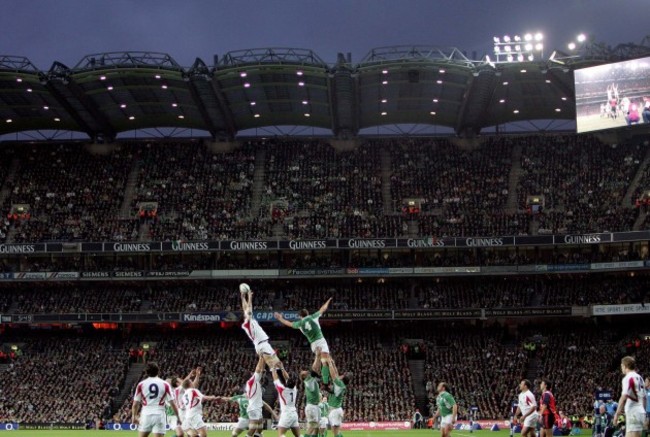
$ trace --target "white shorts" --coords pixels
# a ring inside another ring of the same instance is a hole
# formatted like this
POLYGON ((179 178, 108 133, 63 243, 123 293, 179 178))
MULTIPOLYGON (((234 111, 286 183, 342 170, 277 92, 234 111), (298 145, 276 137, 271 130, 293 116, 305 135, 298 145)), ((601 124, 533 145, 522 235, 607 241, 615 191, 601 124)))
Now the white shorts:
POLYGON ((278 423, 278 427, 288 429, 295 428, 299 428, 298 416, 297 412, 282 412, 279 419, 278 423))
POLYGON ((237 425, 236 423, 235 429, 243 430, 247 430, 249 426, 249 419, 248 419, 240 417, 238 419, 237 425))
POLYGON ((326 429, 328 426, 329 422, 327 417, 321 417, 319 424, 319 428, 322 429, 326 429))
POLYGON ((339 407, 340 408, 335 408, 330 411, 328 416, 330 424, 333 427, 340 427, 343 421, 343 418, 344 414, 343 409, 339 407))
POLYGON ((321 353, 325 353, 329 354, 330 353, 329 348, 327 342, 324 338, 320 338, 322 339, 317 340, 310 344, 311 350, 315 353, 317 347, 321 347, 321 353))
POLYGON ((631 409, 625 412, 625 421, 626 425, 625 429, 626 433, 633 432, 639 432, 643 431, 644 427, 645 417, 645 413, 644 408, 640 407, 631 409))
POLYGON ((256 344, 255 347, 256 353, 259 355, 268 355, 272 356, 275 355, 275 352, 268 341, 264 341, 264 342, 256 344))
POLYGON ((263 416, 262 415, 262 410, 261 408, 259 409, 247 410, 247 413, 249 417, 249 420, 254 421, 262 420, 263 416))
POLYGON ((449 414, 441 417, 441 426, 445 426, 452 425, 453 419, 453 414, 449 414))
POLYGON ((306 421, 311 424, 314 424, 319 422, 320 418, 320 410, 318 406, 316 405, 311 404, 307 404, 305 407, 305 413, 306 421))
POLYGON ((184 422, 182 423, 187 424, 188 428, 196 430, 199 430, 206 427, 201 415, 193 415, 185 418, 184 422))
POLYGON ((523 427, 532 428, 536 428, 539 419, 539 415, 537 412, 533 412, 523 420, 523 427))
POLYGON ((147 432, 157 434, 165 434, 166 430, 166 414, 163 412, 157 413, 141 414, 139 424, 138 430, 141 432, 147 432))

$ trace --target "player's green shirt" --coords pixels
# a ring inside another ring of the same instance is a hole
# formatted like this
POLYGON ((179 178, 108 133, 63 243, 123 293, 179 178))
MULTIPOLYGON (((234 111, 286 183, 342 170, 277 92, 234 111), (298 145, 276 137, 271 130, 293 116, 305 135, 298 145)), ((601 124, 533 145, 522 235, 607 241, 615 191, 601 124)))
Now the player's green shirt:
POLYGON ((237 402, 239 409, 239 416, 244 419, 249 419, 248 412, 247 414, 247 409, 249 404, 249 400, 243 395, 236 395, 231 398, 232 402, 237 402))
POLYGON ((318 340, 323 338, 322 330, 321 330, 318 319, 319 319, 321 315, 318 311, 313 314, 305 317, 292 323, 292 327, 295 329, 299 329, 306 337, 310 343, 312 343, 318 340))
POLYGON ((329 407, 328 403, 324 402, 320 402, 318 405, 320 412, 321 417, 327 417, 329 413, 329 407))
POLYGON ((166 405, 165 410, 167 416, 170 417, 176 416, 176 415, 170 405, 166 405))
POLYGON ((436 403, 439 409, 441 416, 446 416, 452 414, 452 408, 456 403, 453 397, 450 393, 444 391, 439 394, 436 400, 436 403))
POLYGON ((306 403, 313 405, 318 405, 320 398, 320 389, 318 379, 310 375, 304 381, 305 392, 306 398, 306 403))
POLYGON ((340 378, 336 378, 333 382, 333 389, 331 394, 328 399, 328 404, 330 408, 342 408, 343 400, 346 390, 346 386, 340 378))

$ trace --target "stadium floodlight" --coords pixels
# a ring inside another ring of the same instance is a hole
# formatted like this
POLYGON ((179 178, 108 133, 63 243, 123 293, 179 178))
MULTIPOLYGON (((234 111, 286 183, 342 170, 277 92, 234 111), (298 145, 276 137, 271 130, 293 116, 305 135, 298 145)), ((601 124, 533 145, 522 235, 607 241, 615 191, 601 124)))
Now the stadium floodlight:
POLYGON ((493 46, 495 58, 494 63, 513 62, 524 62, 540 58, 534 51, 542 52, 543 46, 542 41, 544 37, 541 32, 531 33, 533 32, 528 32, 521 34, 516 34, 511 37, 505 34, 502 38, 497 37, 493 37, 494 42, 493 46))
POLYGON ((577 41, 582 43, 586 41, 586 35, 581 33, 577 37, 577 41))
POLYGON ((574 42, 570 42, 567 46, 569 50, 575 50, 576 48, 576 44, 574 42))

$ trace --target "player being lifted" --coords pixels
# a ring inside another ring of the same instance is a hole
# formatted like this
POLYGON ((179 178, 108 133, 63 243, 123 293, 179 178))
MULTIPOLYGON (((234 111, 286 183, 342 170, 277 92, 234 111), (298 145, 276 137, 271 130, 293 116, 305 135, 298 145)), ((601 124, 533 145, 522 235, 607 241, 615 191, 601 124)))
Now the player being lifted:
POLYGON ((318 311, 310 315, 307 309, 301 309, 299 312, 299 320, 292 323, 285 319, 280 312, 275 312, 274 316, 279 322, 288 327, 295 329, 299 329, 305 336, 309 342, 312 352, 316 353, 316 348, 320 348, 321 352, 322 376, 323 383, 329 384, 330 372, 329 364, 331 360, 330 353, 327 342, 324 337, 319 323, 319 319, 327 310, 332 299, 331 297, 322 305, 318 311))
POLYGON ((449 437, 457 418, 458 406, 454 398, 448 391, 447 382, 440 382, 437 387, 437 390, 439 394, 436 400, 437 410, 433 418, 434 424, 438 416, 441 417, 440 428, 442 437, 449 437))
POLYGON ((300 429, 297 411, 295 405, 298 395, 298 391, 296 387, 297 382, 295 376, 290 376, 284 368, 277 369, 272 367, 271 371, 275 387, 278 393, 278 399, 281 411, 278 423, 278 433, 279 437, 284 437, 287 430, 291 430, 295 437, 300 437, 300 429))
POLYGON ((340 433, 340 428, 343 421, 344 412, 342 407, 343 405, 343 401, 349 382, 350 374, 347 373, 341 377, 335 364, 334 360, 330 360, 330 367, 333 384, 331 393, 328 399, 329 413, 328 417, 334 437, 343 436, 340 433))
POLYGON ((263 390, 261 381, 265 366, 265 359, 261 354, 258 361, 253 375, 247 380, 245 388, 246 392, 246 396, 249 402, 247 409, 247 413, 249 417, 249 425, 248 436, 253 437, 253 436, 260 437, 263 427, 262 409, 264 405, 263 398, 263 390))
POLYGON ((305 416, 307 423, 307 432, 305 437, 316 437, 318 433, 318 429, 321 417, 321 411, 318 406, 321 399, 320 387, 319 382, 321 366, 321 360, 320 356, 321 350, 317 346, 314 361, 310 370, 301 372, 300 377, 303 382, 306 397, 305 412, 305 416))
POLYGON ((519 387, 521 391, 519 395, 517 409, 515 413, 515 420, 520 413, 521 417, 522 428, 521 433, 522 437, 526 437, 528 435, 531 437, 535 437, 535 434, 538 420, 537 405, 535 398, 530 389, 532 385, 530 381, 525 379, 520 382, 519 387))
MULTIPOLYGON (((223 401, 235 403, 237 404, 239 411, 238 421, 231 433, 231 437, 236 437, 244 431, 249 430, 249 417, 247 411, 249 403, 244 390, 244 394, 235 394, 230 397, 221 396, 217 398, 223 401)), ((277 420, 278 418, 275 412, 266 402, 263 402, 263 408, 270 412, 274 419, 277 420)))
POLYGON ((269 368, 274 368, 282 365, 269 341, 269 337, 262 328, 254 317, 252 299, 253 292, 247 284, 243 283, 239 286, 241 295, 242 309, 244 316, 244 321, 242 324, 242 328, 253 343, 257 354, 263 358, 269 368))
POLYGON ((155 437, 163 437, 166 431, 166 423, 165 406, 169 404, 178 418, 179 416, 179 424, 182 423, 182 419, 179 415, 174 400, 170 385, 158 377, 159 369, 156 363, 152 362, 147 364, 145 371, 147 378, 140 382, 137 386, 133 401, 131 423, 138 425, 139 437, 148 437, 152 432, 155 437))

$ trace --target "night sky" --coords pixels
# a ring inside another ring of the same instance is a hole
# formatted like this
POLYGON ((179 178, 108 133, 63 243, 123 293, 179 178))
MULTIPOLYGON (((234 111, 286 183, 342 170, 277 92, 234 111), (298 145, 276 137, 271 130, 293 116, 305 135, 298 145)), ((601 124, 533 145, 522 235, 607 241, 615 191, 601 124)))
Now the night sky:
POLYGON ((471 57, 474 52, 480 57, 492 50, 492 36, 542 30, 546 37, 546 56, 555 48, 565 49, 567 43, 579 33, 584 32, 596 40, 613 45, 630 42, 639 43, 649 33, 650 0, 350 0, 296 1, 292 0, 238 1, 200 0, 1 0, 0 19, 0 54, 26 56, 40 69, 47 70, 56 59, 72 68, 84 55, 113 51, 152 51, 168 53, 183 66, 189 66, 199 56, 211 66, 214 54, 222 55, 231 50, 270 47, 292 47, 313 49, 325 62, 334 63, 337 52, 352 52, 353 63, 360 61, 371 48, 415 44, 459 47, 471 57))

